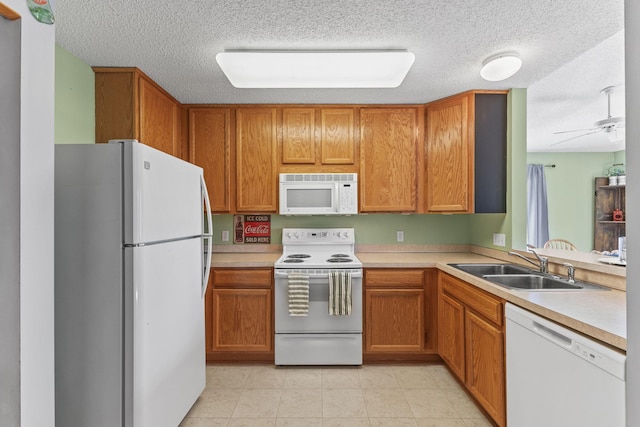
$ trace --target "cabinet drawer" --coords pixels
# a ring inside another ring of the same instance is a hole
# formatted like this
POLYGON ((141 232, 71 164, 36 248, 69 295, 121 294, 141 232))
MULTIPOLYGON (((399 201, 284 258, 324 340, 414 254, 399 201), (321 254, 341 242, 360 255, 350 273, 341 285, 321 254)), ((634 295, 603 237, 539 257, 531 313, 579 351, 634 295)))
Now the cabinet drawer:
POLYGON ((481 290, 477 289, 472 286, 449 275, 445 274, 440 274, 441 291, 453 297, 483 316, 488 320, 500 326, 503 324, 503 304, 499 299, 488 294, 481 290))
POLYGON ((400 286, 403 287, 412 286, 419 287, 423 287, 424 283, 424 270, 413 270, 383 269, 379 270, 365 270, 366 287, 400 286))
POLYGON ((271 269, 257 269, 253 270, 231 269, 214 269, 211 273, 213 277, 213 285, 216 287, 269 288, 271 287, 273 274, 271 269))

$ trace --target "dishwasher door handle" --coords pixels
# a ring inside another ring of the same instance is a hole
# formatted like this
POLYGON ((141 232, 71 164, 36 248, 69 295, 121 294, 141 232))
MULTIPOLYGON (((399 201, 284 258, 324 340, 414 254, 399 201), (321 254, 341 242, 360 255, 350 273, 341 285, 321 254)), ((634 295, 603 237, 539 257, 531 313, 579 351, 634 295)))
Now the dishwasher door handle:
POLYGON ((572 346, 573 340, 560 333, 537 322, 533 321, 533 330, 539 335, 548 338, 559 345, 569 348, 572 346))

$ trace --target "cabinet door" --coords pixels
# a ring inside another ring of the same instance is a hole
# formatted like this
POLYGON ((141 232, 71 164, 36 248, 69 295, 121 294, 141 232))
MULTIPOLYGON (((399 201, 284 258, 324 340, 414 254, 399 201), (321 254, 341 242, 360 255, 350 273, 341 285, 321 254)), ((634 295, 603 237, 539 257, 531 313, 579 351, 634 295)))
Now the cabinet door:
POLYGON ((315 164, 316 160, 315 119, 315 108, 285 108, 282 112, 282 163, 287 164, 291 163, 298 164, 315 164))
POLYGON ((271 307, 272 300, 270 289, 213 289, 213 328, 214 332, 213 351, 258 351, 263 352, 272 350, 271 307))
POLYGON ((137 104, 135 100, 136 74, 131 70, 127 72, 113 72, 112 70, 104 71, 100 68, 94 68, 95 76, 95 133, 96 143, 106 143, 110 139, 122 138, 127 139, 139 138, 137 130, 138 123, 137 104))
POLYGON ((360 211, 365 212, 414 212, 417 206, 417 160, 418 108, 365 108, 360 111, 361 129, 361 158, 360 211))
POLYGON ((415 352, 422 351, 424 347, 424 289, 367 289, 365 293, 365 351, 372 352, 415 352))
POLYGON ((224 108, 191 108, 189 112, 190 161, 203 168, 204 178, 208 189, 212 211, 219 213, 231 212, 231 199, 232 183, 231 164, 232 144, 230 132, 230 109, 224 108))
POLYGON ((179 117, 178 106, 176 102, 162 91, 152 82, 139 75, 139 99, 140 121, 139 138, 140 142, 180 158, 179 129, 178 123, 179 117))
POLYGON ((276 108, 239 108, 236 113, 236 207, 238 212, 277 212, 277 191, 276 138, 276 108))
POLYGON ((439 305, 439 330, 438 334, 439 352, 442 358, 461 381, 465 381, 465 355, 464 351, 465 341, 464 337, 465 331, 465 324, 464 319, 465 311, 464 306, 457 301, 443 294, 440 294, 439 305))
POLYGON ((473 175, 474 153, 473 124, 473 107, 472 94, 466 94, 432 103, 427 106, 426 168, 426 212, 471 212, 473 208, 473 175))
POLYGON ((504 351, 504 335, 502 331, 477 315, 469 309, 466 313, 466 357, 467 375, 466 384, 469 391, 476 397, 483 407, 500 426, 505 425, 505 374, 504 351))
POLYGON ((355 112, 353 108, 326 108, 321 110, 321 125, 320 130, 321 140, 321 163, 324 165, 331 165, 344 164, 353 165, 355 162, 355 141, 354 137, 355 123, 355 112))

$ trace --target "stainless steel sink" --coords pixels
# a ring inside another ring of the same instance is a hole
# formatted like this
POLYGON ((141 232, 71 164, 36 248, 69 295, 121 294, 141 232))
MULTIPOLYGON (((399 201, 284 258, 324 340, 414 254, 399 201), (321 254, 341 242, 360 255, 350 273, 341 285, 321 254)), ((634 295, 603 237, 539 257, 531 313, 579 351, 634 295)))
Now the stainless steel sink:
POLYGON ((514 289, 530 290, 553 289, 581 289, 581 286, 557 279, 545 276, 533 274, 517 274, 513 275, 484 275, 483 278, 497 284, 514 289))
POLYGON ((529 268, 514 264, 486 263, 469 264, 463 263, 449 264, 449 265, 463 271, 489 281, 495 284, 512 290, 533 291, 562 290, 609 290, 609 288, 580 281, 571 282, 558 276, 546 273, 542 273, 529 268))
POLYGON ((481 277, 487 275, 523 274, 533 274, 534 270, 515 264, 501 264, 497 263, 493 264, 489 263, 459 263, 455 264, 449 264, 449 265, 468 273, 481 277))

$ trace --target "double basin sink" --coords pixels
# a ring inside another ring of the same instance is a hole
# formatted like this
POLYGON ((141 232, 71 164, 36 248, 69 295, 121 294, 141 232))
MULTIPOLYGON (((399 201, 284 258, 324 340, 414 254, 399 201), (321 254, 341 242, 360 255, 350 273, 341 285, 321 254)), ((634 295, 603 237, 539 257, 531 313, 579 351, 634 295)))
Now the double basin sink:
POLYGON ((548 273, 544 273, 515 264, 500 264, 484 263, 480 264, 458 263, 448 265, 460 270, 484 279, 503 287, 514 290, 529 291, 556 290, 607 290, 608 288, 586 282, 578 281, 572 282, 565 278, 548 273))

